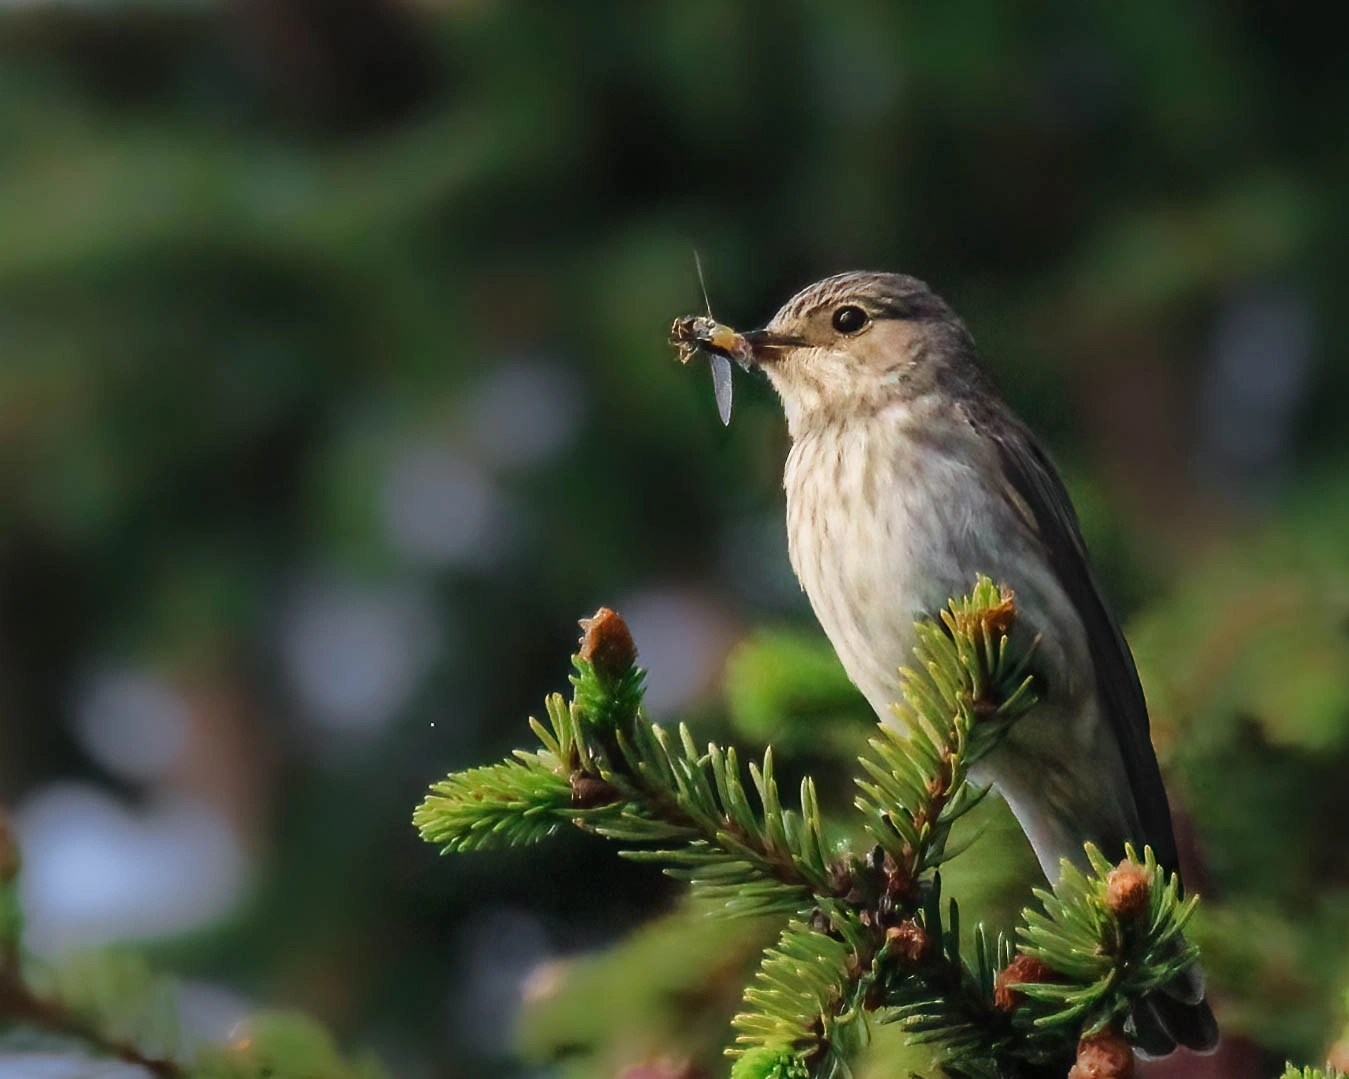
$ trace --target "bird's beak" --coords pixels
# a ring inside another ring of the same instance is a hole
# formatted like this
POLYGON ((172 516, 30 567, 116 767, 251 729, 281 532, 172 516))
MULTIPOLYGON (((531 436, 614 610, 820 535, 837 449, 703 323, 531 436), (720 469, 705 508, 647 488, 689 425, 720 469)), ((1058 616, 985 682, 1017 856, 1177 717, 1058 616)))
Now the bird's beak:
POLYGON ((758 366, 771 365, 779 360, 787 350, 801 346, 803 341, 795 337, 770 330, 765 327, 744 333, 742 337, 750 351, 753 363, 758 366))

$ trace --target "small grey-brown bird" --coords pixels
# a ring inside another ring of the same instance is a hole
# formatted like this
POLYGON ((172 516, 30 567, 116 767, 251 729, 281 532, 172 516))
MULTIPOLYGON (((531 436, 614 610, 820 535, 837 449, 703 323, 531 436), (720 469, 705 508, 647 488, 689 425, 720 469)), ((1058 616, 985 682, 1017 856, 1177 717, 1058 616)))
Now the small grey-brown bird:
MULTIPOLYGON (((911 661, 917 619, 931 615, 983 573, 1015 590, 1019 623, 1042 638, 1037 658, 1046 686, 1042 702, 982 766, 982 777, 1000 791, 1024 829, 1048 878, 1058 879, 1061 858, 1082 866, 1086 841, 1119 858, 1126 842, 1149 844, 1164 867, 1178 868, 1170 810, 1151 741, 1144 697, 1128 645, 1095 582, 1070 497, 1046 453, 998 395, 980 366, 972 338, 950 307, 919 280, 899 274, 854 272, 829 277, 799 292, 759 331, 709 341, 708 348, 764 370, 783 402, 792 443, 785 470, 790 558, 798 578, 849 676, 884 720, 900 695, 899 668, 911 661)), ((1164 1055, 1180 1044, 1203 1051, 1216 1046, 1217 1030, 1197 968, 1136 1010, 1125 1030, 1145 1055, 1164 1055)))

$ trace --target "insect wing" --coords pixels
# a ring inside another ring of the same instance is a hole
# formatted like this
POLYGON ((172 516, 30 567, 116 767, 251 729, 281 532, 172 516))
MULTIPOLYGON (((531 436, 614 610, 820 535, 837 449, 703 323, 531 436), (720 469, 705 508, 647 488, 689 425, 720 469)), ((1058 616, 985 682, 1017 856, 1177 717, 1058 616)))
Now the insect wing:
POLYGON ((732 371, 730 361, 725 357, 718 354, 708 354, 718 412, 723 425, 729 426, 732 404, 732 371))

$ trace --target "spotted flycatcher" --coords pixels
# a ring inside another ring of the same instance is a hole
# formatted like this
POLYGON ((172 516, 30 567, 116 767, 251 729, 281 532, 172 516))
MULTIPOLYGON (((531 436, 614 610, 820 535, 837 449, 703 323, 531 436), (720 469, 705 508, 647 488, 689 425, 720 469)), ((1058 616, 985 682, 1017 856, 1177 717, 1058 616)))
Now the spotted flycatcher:
MULTIPOLYGON (((931 616, 982 573, 1015 590, 1019 629, 1037 636, 1043 699, 979 769, 1011 806, 1049 879, 1058 878, 1061 858, 1082 866, 1086 841, 1119 858, 1126 842, 1149 845, 1166 868, 1178 868, 1170 811, 1151 740, 1144 696, 1128 646, 1093 577, 1070 497, 1048 456, 994 390, 978 362, 972 338, 948 305, 920 281, 901 274, 851 272, 821 280, 790 299, 763 329, 732 337, 699 335, 714 352, 762 368, 782 399, 792 443, 785 471, 790 562, 848 674, 883 720, 893 721, 892 704, 901 697, 899 668, 912 660, 916 620, 931 616)), ((1158 1056, 1181 1044, 1204 1051, 1216 1045, 1217 1031, 1197 968, 1138 1008, 1126 1029, 1139 1049, 1158 1056)))

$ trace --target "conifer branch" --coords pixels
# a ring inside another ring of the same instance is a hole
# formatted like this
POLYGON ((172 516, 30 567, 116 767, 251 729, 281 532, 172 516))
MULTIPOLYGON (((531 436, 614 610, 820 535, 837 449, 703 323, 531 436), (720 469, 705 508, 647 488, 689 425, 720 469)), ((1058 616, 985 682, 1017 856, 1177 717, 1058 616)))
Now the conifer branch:
POLYGON ((16 966, 0 970, 0 1017, 78 1039, 100 1054, 134 1064, 161 1079, 185 1079, 190 1073, 179 1055, 183 1049, 170 982, 152 977, 145 966, 128 956, 86 956, 62 969, 50 968, 23 978, 16 966))
POLYGON ((1034 890, 1045 911, 1025 910, 1019 933, 1022 953, 1036 959, 1060 975, 1061 982, 1020 986, 1021 991, 1047 1008, 1037 1021, 1040 1025, 1069 1024, 1092 1032, 1123 1021, 1134 1003, 1169 985, 1198 960, 1198 950, 1181 935, 1198 902, 1196 895, 1182 900, 1177 876, 1164 872, 1148 847, 1141 862, 1132 846, 1126 848, 1126 861, 1114 868, 1094 846, 1086 847, 1093 873, 1089 876, 1067 862, 1053 891, 1034 890), (1112 885, 1127 873, 1139 884, 1141 898, 1123 902, 1112 885))
POLYGON ((1038 641, 1017 655, 1010 648, 1010 632, 1016 619, 1012 595, 981 576, 970 596, 952 600, 937 623, 917 624, 919 669, 901 669, 901 699, 894 708, 898 726, 883 725, 870 743, 874 756, 859 761, 868 778, 857 780, 861 793, 855 801, 869 833, 892 860, 892 888, 902 892, 948 858, 947 842, 954 823, 977 804, 988 790, 969 785, 969 769, 996 747, 1014 723, 1037 703, 1032 679, 1026 672, 1038 641))
MULTIPOLYGON (((748 769, 747 786, 735 747, 698 746, 685 726, 673 732, 650 723, 641 709, 642 676, 627 628, 607 609, 586 622, 569 705, 556 695, 547 700, 547 724, 530 720, 542 747, 501 765, 450 776, 434 786, 413 817, 423 836, 448 851, 527 843, 546 837, 562 819, 625 844, 626 857, 657 863, 733 913, 789 912, 798 915, 770 953, 737 1021, 739 1049, 752 1061, 779 1046, 823 1075, 840 1066, 866 1041, 864 1013, 885 1003, 919 966, 947 989, 970 981, 957 950, 924 945, 923 919, 940 924, 934 868, 947 858, 950 829, 984 794, 968 784, 969 770, 1036 701, 1026 667, 1034 644, 1014 655, 1008 642, 1015 615, 1011 595, 980 578, 971 596, 952 602, 941 623, 919 626, 918 669, 904 672, 904 699, 896 709, 902 730, 883 729, 874 740, 857 804, 877 846, 864 856, 827 844, 813 781, 801 784, 798 807, 783 806, 770 750, 748 769), (898 979, 901 961, 913 969, 898 979)), ((992 999, 991 967, 986 963, 983 997, 992 999)))
POLYGON ((313 1076, 325 1079, 381 1079, 385 1075, 373 1058, 344 1059, 327 1031, 303 1016, 280 1014, 257 1016, 241 1027, 241 1036, 223 1045, 195 1044, 180 1022, 178 985, 171 979, 154 973, 140 957, 119 950, 79 953, 54 962, 23 957, 22 923, 15 893, 19 868, 18 849, 4 813, 0 809, 0 1030, 13 1023, 78 1041, 97 1056, 114 1058, 137 1066, 156 1079, 276 1079, 281 1076, 313 1076))
POLYGON ((433 808, 418 812, 424 837, 450 851, 488 850, 530 845, 552 836, 572 815, 573 788, 566 775, 559 774, 557 762, 547 753, 519 754, 517 758, 455 774, 434 785, 424 804, 433 808))
POLYGON ((655 849, 624 849, 627 858, 658 863, 734 915, 809 910, 813 894, 835 891, 834 856, 826 842, 813 780, 802 782, 797 809, 784 806, 770 750, 747 769, 753 793, 746 787, 736 749, 710 745, 700 748, 685 725, 672 732, 647 720, 640 706, 643 680, 626 627, 614 613, 603 609, 586 626, 581 649, 574 658, 573 697, 569 705, 557 694, 547 701, 547 723, 529 721, 543 748, 501 764, 454 775, 434 785, 413 816, 423 837, 449 851, 524 844, 545 838, 562 820, 624 844, 653 844, 655 849))
POLYGON ((816 1077, 833 1076, 861 1046, 850 1043, 865 1040, 866 1028, 860 1016, 862 1006, 856 948, 834 935, 795 919, 786 926, 777 943, 766 952, 757 976, 744 993, 748 1010, 735 1017, 733 1024, 738 1032, 737 1044, 753 1047, 742 1055, 736 1067, 737 1074, 751 1071, 778 1056, 798 1061, 804 1074, 816 1077))
POLYGON ((537 842, 564 822, 620 842, 626 857, 656 863, 732 913, 786 912, 791 915, 776 944, 767 950, 736 1018, 733 1079, 845 1079, 868 1042, 871 1022, 899 1022, 912 1040, 936 1044, 947 1076, 983 1079, 1076 1075, 1124 1076, 1132 1059, 1126 1020, 1144 998, 1171 985, 1197 958, 1181 933, 1195 906, 1146 849, 1113 867, 1095 848, 1087 848, 1089 873, 1068 866, 1053 891, 1036 891, 1042 910, 1026 911, 1017 938, 991 940, 977 927, 971 949, 962 949, 959 905, 943 900, 937 868, 952 857, 951 829, 987 792, 971 782, 971 771, 1037 703, 1031 667, 1036 644, 1014 633, 1016 613, 1012 594, 982 577, 934 621, 918 625, 914 668, 903 670, 896 724, 879 729, 864 760, 855 805, 872 846, 863 853, 828 843, 813 782, 803 781, 796 805, 785 806, 775 775, 772 749, 743 771, 735 747, 699 746, 685 726, 670 730, 651 723, 641 707, 642 675, 631 638, 618 615, 605 609, 586 622, 570 701, 549 697, 546 724, 530 720, 541 747, 501 765, 450 776, 434 786, 413 817, 423 836, 448 851, 537 842))
POLYGON ((175 1079, 189 1074, 174 1052, 182 1045, 166 1001, 167 985, 130 957, 109 958, 105 961, 72 961, 63 966, 24 964, 21 951, 23 924, 17 896, 17 883, 21 866, 18 845, 4 810, 0 808, 0 1023, 18 1022, 79 1039, 101 1054, 141 1066, 153 1076, 175 1079))

